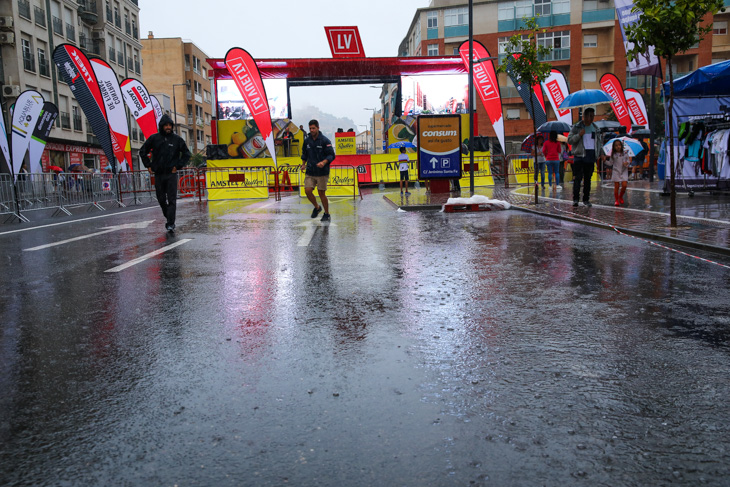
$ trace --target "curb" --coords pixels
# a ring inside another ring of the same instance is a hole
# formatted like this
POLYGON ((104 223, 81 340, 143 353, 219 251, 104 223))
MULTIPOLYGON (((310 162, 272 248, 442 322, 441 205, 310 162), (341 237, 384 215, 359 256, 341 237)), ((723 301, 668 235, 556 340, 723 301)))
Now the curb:
POLYGON ((730 248, 720 247, 708 244, 647 232, 619 227, 576 218, 548 213, 544 213, 534 210, 513 204, 512 208, 522 211, 548 217, 609 230, 614 231, 614 228, 623 233, 637 237, 681 246, 706 251, 723 255, 730 256, 730 248))

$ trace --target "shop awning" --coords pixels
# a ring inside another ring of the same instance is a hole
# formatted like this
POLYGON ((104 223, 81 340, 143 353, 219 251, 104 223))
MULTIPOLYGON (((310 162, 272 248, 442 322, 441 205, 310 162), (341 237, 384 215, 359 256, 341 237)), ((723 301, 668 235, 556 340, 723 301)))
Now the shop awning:
MULTIPOLYGON (((681 78, 674 80, 674 93, 675 97, 701 97, 730 96, 730 60, 703 67, 681 78)), ((669 95, 670 89, 669 82, 664 82, 664 91, 665 95, 669 95)))

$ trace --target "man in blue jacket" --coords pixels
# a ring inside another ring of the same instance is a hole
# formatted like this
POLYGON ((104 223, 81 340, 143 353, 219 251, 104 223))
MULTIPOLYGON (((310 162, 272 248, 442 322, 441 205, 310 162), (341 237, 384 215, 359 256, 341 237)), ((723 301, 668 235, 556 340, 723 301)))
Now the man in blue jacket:
POLYGON ((316 218, 323 206, 324 212, 321 221, 325 222, 330 221, 330 215, 328 211, 328 200, 326 196, 326 192, 331 163, 335 158, 335 153, 331 141, 319 131, 319 124, 317 120, 310 120, 309 125, 310 135, 305 138, 302 149, 303 168, 306 168, 304 184, 306 197, 315 206, 310 218, 316 218), (318 205, 313 192, 316 187, 322 204, 318 205))
POLYGON ((174 124, 171 118, 167 115, 163 115, 159 123, 159 133, 150 136, 140 149, 140 157, 144 165, 155 177, 155 185, 156 195, 166 221, 165 229, 169 232, 174 232, 175 228, 176 206, 178 182, 177 171, 183 168, 189 161, 191 154, 184 140, 173 132, 174 124))

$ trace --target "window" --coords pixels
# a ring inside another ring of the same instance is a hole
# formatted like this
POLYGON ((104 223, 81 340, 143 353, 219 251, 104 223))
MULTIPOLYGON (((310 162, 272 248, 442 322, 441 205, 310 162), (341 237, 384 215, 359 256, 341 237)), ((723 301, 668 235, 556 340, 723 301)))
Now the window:
POLYGON ((452 55, 456 56, 460 55, 459 50, 459 48, 457 47, 453 47, 453 51, 452 55))
POLYGON ((589 34, 584 34, 583 39, 583 47, 586 48, 592 48, 597 47, 597 35, 589 34))
POLYGON ((583 5, 583 11, 593 11, 598 9, 598 1, 596 0, 584 0, 583 5))
POLYGON ((542 15, 540 16, 546 16, 551 14, 551 0, 534 0, 534 16, 542 15))
POLYGON ((548 60, 555 60, 568 59, 570 54, 570 31, 556 31, 554 32, 550 32, 538 34, 537 39, 538 45, 552 48, 552 52, 545 58, 548 60))
POLYGON ((420 20, 416 23, 414 35, 414 40, 415 46, 419 46, 421 42, 421 25, 420 20))
POLYGON ((532 16, 533 5, 532 0, 518 0, 514 1, 502 2, 499 5, 499 20, 507 20, 522 19, 523 17, 532 16))
POLYGON ((713 23, 713 35, 726 35, 727 33, 727 21, 717 21, 713 23))
POLYGON ((597 70, 595 69, 584 69, 583 72, 583 81, 586 82, 596 82, 597 80, 597 70))
POLYGON ((43 47, 38 47, 37 50, 39 67, 39 71, 40 75, 51 78, 50 63, 46 56, 45 44, 43 47))
POLYGON ((552 15, 565 14, 570 14, 570 0, 552 0, 552 15))
POLYGON ((432 11, 427 13, 427 28, 438 28, 438 12, 436 11, 432 11))
POLYGON ((507 111, 507 120, 515 120, 520 119, 520 109, 518 108, 508 108, 507 111))
POLYGON ((21 46, 23 62, 24 69, 35 73, 35 61, 33 53, 33 49, 30 38, 21 38, 21 46))
POLYGON ((444 15, 445 20, 444 25, 447 27, 451 26, 468 25, 468 7, 461 7, 459 8, 454 8, 445 10, 444 15))
POLYGON ((439 51, 438 44, 429 44, 427 47, 428 50, 427 53, 428 56, 437 56, 439 55, 439 51))

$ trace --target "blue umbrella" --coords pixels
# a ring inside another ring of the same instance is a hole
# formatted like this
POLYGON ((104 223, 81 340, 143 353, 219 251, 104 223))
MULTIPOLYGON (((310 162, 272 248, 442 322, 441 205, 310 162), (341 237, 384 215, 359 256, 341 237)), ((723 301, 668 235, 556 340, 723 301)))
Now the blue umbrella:
POLYGON ((602 90, 590 89, 584 89, 572 93, 566 97, 560 105, 558 109, 565 109, 576 108, 600 104, 611 103, 614 101, 610 95, 602 90))
POLYGON ((628 153, 629 156, 634 157, 645 149, 638 140, 628 137, 619 137, 617 138, 613 138, 603 145, 603 150, 606 155, 610 157, 612 153, 612 148, 614 140, 618 140, 622 142, 624 146, 624 151, 628 153))
POLYGON ((405 147, 406 148, 417 148, 415 147, 417 146, 410 142, 406 141, 400 141, 391 144, 387 146, 388 149, 405 147))

